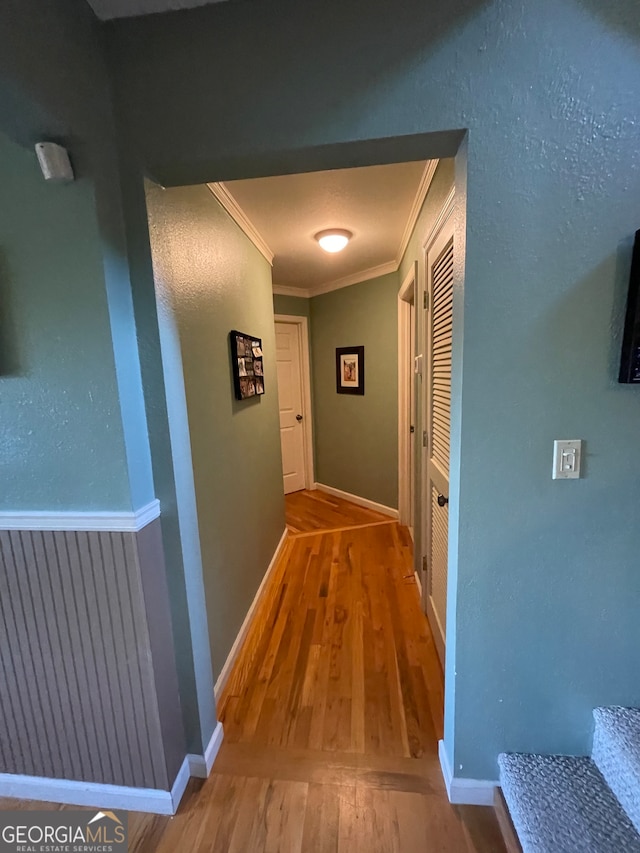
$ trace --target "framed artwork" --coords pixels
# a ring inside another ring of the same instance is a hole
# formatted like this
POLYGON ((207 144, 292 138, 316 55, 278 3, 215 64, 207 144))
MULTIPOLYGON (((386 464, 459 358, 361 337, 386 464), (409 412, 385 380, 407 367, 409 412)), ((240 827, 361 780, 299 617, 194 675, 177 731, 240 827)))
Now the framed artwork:
POLYGON ((336 348, 336 389, 338 394, 349 394, 364 395, 364 346, 336 348))
POLYGON ((229 335, 234 389, 236 399, 241 400, 264 394, 265 388, 263 366, 262 340, 255 336, 240 332, 236 330, 232 330, 229 335))

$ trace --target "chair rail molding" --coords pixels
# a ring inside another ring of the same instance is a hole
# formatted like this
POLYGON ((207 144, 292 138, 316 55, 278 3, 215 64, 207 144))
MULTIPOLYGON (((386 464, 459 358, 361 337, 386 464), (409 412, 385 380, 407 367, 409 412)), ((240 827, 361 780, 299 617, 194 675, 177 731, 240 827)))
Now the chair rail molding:
POLYGON ((0 511, 0 530, 82 531, 138 532, 160 516, 160 504, 157 499, 134 511, 54 511, 38 510, 0 511))

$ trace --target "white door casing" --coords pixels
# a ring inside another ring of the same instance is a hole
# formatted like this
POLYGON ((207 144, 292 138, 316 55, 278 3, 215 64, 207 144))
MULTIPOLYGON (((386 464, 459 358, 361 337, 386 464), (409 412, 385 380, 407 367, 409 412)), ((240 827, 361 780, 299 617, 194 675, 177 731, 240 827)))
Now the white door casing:
POLYGON ((426 350, 424 407, 425 445, 423 452, 423 475, 422 510, 424 538, 423 550, 426 568, 424 599, 428 616, 441 660, 444 664, 446 640, 446 620, 448 565, 448 519, 451 395, 451 364, 453 321, 454 222, 452 197, 425 247, 425 283, 427 294, 424 326, 426 350))
POLYGON ((415 512, 415 481, 416 433, 417 410, 416 405, 415 370, 416 345, 415 314, 415 297, 410 303, 410 315, 409 322, 410 332, 409 351, 410 357, 409 366, 409 412, 410 420, 409 443, 409 464, 408 468, 409 474, 409 528, 413 540, 414 536, 415 512))
POLYGON ((414 484, 415 432, 410 432, 416 421, 414 384, 415 334, 415 297, 417 286, 417 261, 411 267, 398 293, 398 452, 399 515, 401 523, 409 527, 412 532, 414 523, 414 484))
POLYGON ((276 357, 284 490, 286 494, 313 486, 313 467, 310 394, 309 387, 308 332, 306 318, 277 315, 275 324, 276 342, 276 357))

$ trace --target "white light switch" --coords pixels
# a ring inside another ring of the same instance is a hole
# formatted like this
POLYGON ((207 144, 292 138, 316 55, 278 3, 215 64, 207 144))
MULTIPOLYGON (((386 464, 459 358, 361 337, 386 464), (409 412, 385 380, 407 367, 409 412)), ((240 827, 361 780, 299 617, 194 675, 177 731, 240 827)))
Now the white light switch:
POLYGON ((580 477, 582 444, 582 440, 554 440, 554 447, 553 468, 552 479, 571 479, 580 477))

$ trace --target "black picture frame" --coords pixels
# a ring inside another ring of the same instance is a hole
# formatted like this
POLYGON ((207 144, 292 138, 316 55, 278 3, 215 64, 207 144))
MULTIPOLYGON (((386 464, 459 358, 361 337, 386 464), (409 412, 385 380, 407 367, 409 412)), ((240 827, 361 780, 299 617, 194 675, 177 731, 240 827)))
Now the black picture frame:
POLYGON ((265 392, 265 384, 262 339, 256 336, 241 332, 237 330, 231 330, 229 336, 234 392, 236 400, 244 400, 258 396, 262 396, 265 392))
POLYGON ((364 346, 357 346, 353 347, 336 347, 336 391, 340 394, 365 395, 365 375, 364 346))

